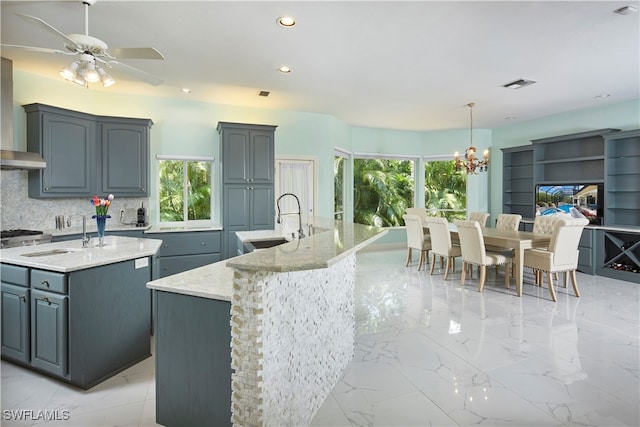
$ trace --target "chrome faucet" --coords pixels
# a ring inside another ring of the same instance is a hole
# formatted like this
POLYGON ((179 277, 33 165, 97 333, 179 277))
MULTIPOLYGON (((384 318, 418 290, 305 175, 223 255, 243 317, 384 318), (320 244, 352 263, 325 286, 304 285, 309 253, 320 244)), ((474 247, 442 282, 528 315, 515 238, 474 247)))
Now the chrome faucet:
POLYGON ((295 194, 291 193, 284 193, 278 198, 276 202, 277 212, 277 223, 280 224, 281 222, 281 216, 280 207, 279 203, 282 198, 286 196, 291 196, 295 198, 298 206, 298 212, 297 212, 299 220, 299 224, 298 237, 303 239, 305 236, 303 230, 301 218, 301 207, 299 199, 295 194))
POLYGON ((82 247, 86 249, 91 238, 87 235, 86 230, 86 215, 82 214, 75 213, 68 216, 68 224, 70 227, 71 219, 74 216, 80 216, 82 219, 82 247))

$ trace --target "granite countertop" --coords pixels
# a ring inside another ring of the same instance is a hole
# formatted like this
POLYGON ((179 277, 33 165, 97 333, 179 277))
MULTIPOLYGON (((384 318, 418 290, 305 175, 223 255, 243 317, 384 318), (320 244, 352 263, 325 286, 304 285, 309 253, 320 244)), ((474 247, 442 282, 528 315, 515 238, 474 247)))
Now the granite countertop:
MULTIPOLYGON (((320 231, 310 236, 300 239, 296 239, 275 247, 254 252, 241 257, 237 257, 228 259, 226 265, 233 268, 243 270, 282 272, 306 270, 328 268, 336 262, 353 253, 387 233, 386 229, 347 222, 318 219, 314 218, 313 227, 320 231)), ((244 241, 265 239, 283 236, 277 233, 270 234, 271 230, 266 231, 243 232, 239 235, 244 241)))
POLYGON ((224 261, 221 261, 156 280, 147 283, 147 288, 160 291, 164 291, 181 294, 226 301, 231 301, 232 295, 233 278, 234 270, 226 266, 224 261))
MULTIPOLYGON (((151 289, 227 301, 231 300, 234 269, 258 271, 285 272, 327 268, 347 256, 362 248, 388 232, 384 229, 357 224, 314 218, 313 222, 314 234, 302 239, 296 239, 281 245, 232 258, 150 282, 146 286, 151 289)), ((236 232, 243 241, 269 239, 282 236, 282 231, 278 229, 241 232, 236 232)), ((306 225, 305 232, 309 231, 306 225)))
POLYGON ((160 248, 163 240, 115 236, 106 235, 104 239, 105 246, 96 246, 98 242, 97 238, 90 240, 88 248, 82 248, 82 240, 74 240, 37 245, 0 249, 0 261, 4 263, 66 273, 95 267, 154 255, 160 248), (24 256, 30 254, 49 251, 57 249, 62 250, 69 250, 69 252, 42 256, 24 256))
MULTIPOLYGON (((119 223, 115 221, 107 220, 105 231, 107 234, 112 231, 144 231, 150 229, 151 225, 146 225, 142 227, 136 226, 135 223, 119 223)), ((61 229, 46 229, 42 232, 50 234, 54 237, 59 236, 65 236, 69 235, 82 234, 82 225, 78 226, 74 225, 74 226, 61 229)), ((86 232, 94 234, 97 232, 97 228, 95 219, 87 218, 86 227, 86 232)))
POLYGON ((219 225, 203 226, 199 227, 193 226, 164 226, 152 225, 145 230, 145 233, 165 233, 188 232, 195 232, 214 231, 218 231, 223 230, 223 227, 219 225))

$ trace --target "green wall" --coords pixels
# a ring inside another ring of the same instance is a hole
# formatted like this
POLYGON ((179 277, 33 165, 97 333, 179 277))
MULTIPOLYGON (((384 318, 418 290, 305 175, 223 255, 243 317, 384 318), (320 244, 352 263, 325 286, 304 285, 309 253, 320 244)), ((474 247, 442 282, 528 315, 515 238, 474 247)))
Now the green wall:
MULTIPOLYGON (((351 126, 329 115, 312 113, 241 107, 192 101, 188 99, 173 99, 133 95, 124 95, 102 90, 85 89, 56 78, 47 78, 14 69, 14 150, 26 150, 26 118, 22 105, 36 102, 101 115, 150 118, 155 122, 151 132, 152 146, 151 151, 152 159, 158 154, 183 154, 219 157, 219 136, 216 130, 217 122, 222 121, 277 125, 276 138, 276 155, 294 155, 315 156, 319 162, 318 215, 328 217, 333 216, 333 164, 334 146, 357 152, 410 155, 414 156, 451 155, 456 151, 463 152, 469 141, 468 129, 422 132, 391 130, 351 126)), ((490 210, 494 218, 501 209, 502 157, 499 148, 526 144, 533 139, 607 127, 626 129, 640 128, 640 111, 638 99, 625 103, 560 114, 550 117, 493 129, 474 129, 474 144, 481 150, 488 148, 492 150, 490 173, 470 177, 468 184, 469 210, 490 210)), ((152 161, 150 211, 151 219, 155 213, 156 164, 152 161)), ((418 171, 424 170, 420 161, 418 171)), ((219 185, 215 190, 219 195, 219 185)))

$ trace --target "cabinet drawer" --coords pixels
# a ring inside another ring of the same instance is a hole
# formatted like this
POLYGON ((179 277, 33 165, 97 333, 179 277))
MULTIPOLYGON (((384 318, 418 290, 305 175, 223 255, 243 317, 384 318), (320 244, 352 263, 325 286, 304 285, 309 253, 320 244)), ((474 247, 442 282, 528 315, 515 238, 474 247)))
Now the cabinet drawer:
POLYGON ((31 283, 33 288, 45 290, 47 291, 65 294, 67 293, 67 275, 60 273, 33 269, 35 270, 31 270, 31 283))
POLYGON ((159 252, 160 257, 180 255, 186 255, 210 253, 219 253, 221 250, 221 232, 187 232, 185 233, 159 233, 152 236, 148 235, 146 237, 161 239, 163 242, 159 252))
POLYGON ((29 269, 25 267, 11 265, 5 264, 1 264, 0 269, 0 275, 2 282, 6 283, 10 283, 15 285, 27 287, 29 286, 29 269))

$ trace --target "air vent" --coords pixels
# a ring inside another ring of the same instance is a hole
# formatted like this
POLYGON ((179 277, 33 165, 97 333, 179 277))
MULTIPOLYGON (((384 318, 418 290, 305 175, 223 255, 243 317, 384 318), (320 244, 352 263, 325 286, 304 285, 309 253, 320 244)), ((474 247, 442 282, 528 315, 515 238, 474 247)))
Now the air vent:
POLYGON ((263 90, 258 92, 258 96, 267 97, 271 94, 270 93, 269 91, 265 91, 263 90))
POLYGON ((503 86, 503 87, 511 89, 517 89, 534 84, 535 83, 537 83, 535 81, 523 79, 520 79, 504 85, 503 86))

